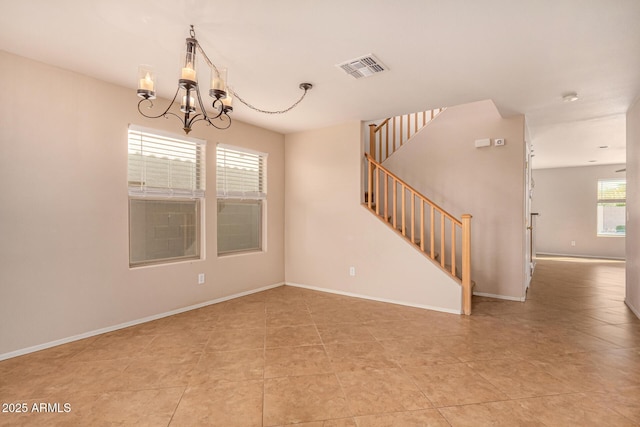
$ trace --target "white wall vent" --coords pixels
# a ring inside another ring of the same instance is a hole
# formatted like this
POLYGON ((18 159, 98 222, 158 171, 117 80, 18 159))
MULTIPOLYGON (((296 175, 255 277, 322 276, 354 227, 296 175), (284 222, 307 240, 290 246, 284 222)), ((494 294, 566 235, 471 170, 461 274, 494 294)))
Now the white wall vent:
POLYGON ((368 77, 387 70, 389 69, 378 59, 372 54, 367 54, 367 55, 335 65, 340 68, 353 77, 357 79, 364 77, 368 77))

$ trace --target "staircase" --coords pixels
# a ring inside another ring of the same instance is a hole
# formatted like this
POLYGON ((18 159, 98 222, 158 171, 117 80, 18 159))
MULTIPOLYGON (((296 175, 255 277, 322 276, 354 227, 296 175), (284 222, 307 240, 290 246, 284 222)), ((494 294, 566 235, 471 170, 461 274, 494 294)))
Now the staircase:
POLYGON ((437 109, 388 118, 384 120, 379 124, 370 124, 369 145, 369 154, 377 161, 381 163, 389 157, 411 139, 415 134, 426 126, 442 112, 444 108, 437 109))
POLYGON ((471 215, 465 213, 459 220, 453 216, 384 167, 381 163, 396 151, 416 133, 429 124, 443 109, 438 109, 405 116, 390 118, 377 125, 370 125, 370 136, 369 153, 365 153, 366 189, 364 196, 364 206, 377 217, 459 283, 462 287, 462 312, 470 316, 473 283, 471 279, 471 215))

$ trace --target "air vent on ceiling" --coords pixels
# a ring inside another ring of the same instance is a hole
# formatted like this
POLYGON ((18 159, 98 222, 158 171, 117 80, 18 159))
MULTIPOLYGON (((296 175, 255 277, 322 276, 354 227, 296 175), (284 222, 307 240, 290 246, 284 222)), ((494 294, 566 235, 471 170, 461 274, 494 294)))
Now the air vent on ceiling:
POLYGON ((348 74, 357 79, 364 77, 368 77, 387 70, 389 69, 378 59, 372 54, 369 54, 364 56, 341 63, 336 65, 348 74))

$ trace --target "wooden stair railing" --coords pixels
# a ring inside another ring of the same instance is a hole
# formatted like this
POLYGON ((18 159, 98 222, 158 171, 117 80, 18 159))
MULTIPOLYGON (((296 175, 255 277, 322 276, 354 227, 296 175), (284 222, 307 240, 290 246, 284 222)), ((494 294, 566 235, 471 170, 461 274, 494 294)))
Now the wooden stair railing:
POLYGON ((472 283, 471 278, 471 215, 463 214, 459 220, 434 203, 384 167, 365 152, 368 181, 368 190, 365 194, 365 206, 379 218, 386 223, 461 284, 463 293, 463 313, 467 315, 471 314, 472 283), (461 265, 458 270, 458 259, 461 265), (458 245, 458 237, 460 241, 460 249, 458 245))
POLYGON ((428 124, 439 114, 445 109, 443 108, 436 109, 388 118, 377 125, 373 124, 368 125, 370 129, 369 138, 369 154, 377 161, 381 163, 389 157, 420 130, 428 124))

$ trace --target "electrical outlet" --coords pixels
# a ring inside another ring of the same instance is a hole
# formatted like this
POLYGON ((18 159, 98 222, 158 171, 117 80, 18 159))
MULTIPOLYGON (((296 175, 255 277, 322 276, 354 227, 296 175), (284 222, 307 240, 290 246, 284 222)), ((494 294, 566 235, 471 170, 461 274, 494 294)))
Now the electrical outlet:
POLYGON ((353 266, 349 268, 349 274, 352 278, 353 277, 356 275, 355 266, 354 268, 353 266))
POLYGON ((571 246, 575 247, 576 245, 576 241, 572 240, 571 242, 571 246))
POLYGON ((204 273, 200 273, 199 275, 198 273, 198 284, 200 284, 200 285, 205 283, 205 275, 204 273))

